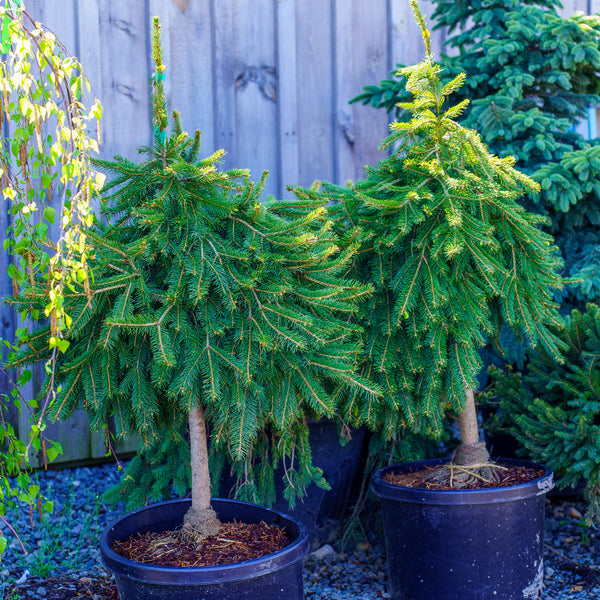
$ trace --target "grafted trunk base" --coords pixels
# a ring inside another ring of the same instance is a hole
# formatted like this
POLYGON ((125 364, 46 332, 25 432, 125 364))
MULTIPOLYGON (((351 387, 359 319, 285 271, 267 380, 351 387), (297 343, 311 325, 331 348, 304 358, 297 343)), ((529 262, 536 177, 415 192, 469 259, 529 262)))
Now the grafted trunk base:
POLYGON ((184 517, 184 524, 182 529, 182 533, 185 539, 193 542, 198 545, 208 537, 219 534, 221 524, 215 513, 212 509, 198 509, 191 507, 184 517))
POLYGON ((434 469, 424 477, 424 481, 444 488, 459 489, 475 485, 479 482, 493 483, 500 481, 503 467, 494 464, 491 460, 488 452, 483 442, 468 444, 462 444, 457 448, 451 461, 434 469))

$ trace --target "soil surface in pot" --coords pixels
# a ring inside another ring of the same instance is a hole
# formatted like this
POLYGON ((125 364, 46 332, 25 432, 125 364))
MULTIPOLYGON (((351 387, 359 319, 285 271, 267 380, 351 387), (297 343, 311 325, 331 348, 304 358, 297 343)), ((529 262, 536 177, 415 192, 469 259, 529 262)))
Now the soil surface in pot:
POLYGON ((227 523, 223 523, 218 534, 207 538, 199 548, 183 537, 180 530, 157 532, 138 534, 122 540, 115 541, 112 546, 112 550, 124 557, 141 563, 172 567, 207 567, 225 565, 258 558, 282 549, 291 543, 284 530, 276 526, 264 523, 248 524, 234 521, 227 523))
MULTIPOLYGON (((509 465, 498 462, 499 474, 497 481, 489 481, 476 477, 471 478, 467 484, 461 486, 461 489, 480 489, 511 486, 529 482, 544 475, 544 470, 537 469, 519 465, 509 465)), ((447 490, 456 489, 453 485, 443 485, 431 481, 432 474, 437 471, 450 469, 448 463, 409 472, 387 473, 383 478, 386 482, 404 487, 447 490)), ((453 466, 457 473, 469 468, 453 466)))

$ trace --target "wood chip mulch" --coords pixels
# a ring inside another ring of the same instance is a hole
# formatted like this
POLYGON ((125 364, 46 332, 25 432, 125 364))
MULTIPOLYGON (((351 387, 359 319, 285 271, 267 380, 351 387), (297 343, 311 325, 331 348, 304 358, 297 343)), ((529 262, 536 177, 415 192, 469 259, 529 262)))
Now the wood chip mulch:
MULTIPOLYGON (((479 480, 470 483, 461 489, 483 489, 499 487, 503 487, 525 483, 540 477, 544 474, 544 470, 539 470, 519 465, 518 466, 499 463, 498 464, 505 469, 498 471, 499 481, 487 482, 479 480)), ((384 476, 384 480, 389 483, 406 487, 416 488, 450 490, 454 488, 448 485, 440 485, 423 479, 436 470, 446 467, 438 465, 417 471, 402 473, 389 473, 384 476)))
MULTIPOLYGON (((139 535, 115 543, 113 550, 126 557, 139 562, 156 564, 161 566, 194 567, 223 565, 257 558, 284 548, 291 542, 284 530, 276 526, 263 523, 255 524, 246 524, 235 522, 223 523, 219 535, 208 537, 198 551, 192 544, 181 539, 178 531, 139 535)), ((108 576, 68 578, 51 577, 44 579, 32 578, 19 585, 14 585, 4 590, 6 597, 26 598, 32 595, 38 597, 40 588, 45 590, 43 597, 47 600, 119 600, 118 590, 112 577, 108 576)))
POLYGON ((207 538, 199 549, 192 543, 183 538, 180 531, 140 534, 115 542, 112 547, 115 552, 127 558, 143 563, 174 567, 199 567, 224 565, 254 559, 282 549, 291 542, 284 530, 274 525, 268 525, 264 522, 257 524, 246 524, 235 521, 222 524, 218 535, 207 538))

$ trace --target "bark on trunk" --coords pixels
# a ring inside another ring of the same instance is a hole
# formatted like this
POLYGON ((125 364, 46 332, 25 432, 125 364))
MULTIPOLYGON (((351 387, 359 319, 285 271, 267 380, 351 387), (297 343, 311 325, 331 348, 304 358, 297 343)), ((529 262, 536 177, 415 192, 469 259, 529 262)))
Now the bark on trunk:
POLYGON ((210 476, 208 462, 208 447, 206 433, 206 422, 203 407, 199 405, 189 411, 189 428, 191 463, 192 489, 192 507, 199 510, 210 508, 211 493, 210 492, 210 476))
POLYGON ((218 533, 220 525, 219 521, 211 507, 211 486, 208 462, 208 447, 206 433, 206 422, 203 408, 199 403, 198 406, 191 409, 189 415, 190 454, 192 482, 192 505, 184 518, 184 532, 196 541, 200 542, 207 537, 218 533))
POLYGON ((485 446, 485 442, 479 442, 479 433, 474 395, 473 389, 467 389, 465 405, 462 411, 458 414, 458 418, 460 437, 461 442, 454 455, 453 460, 454 464, 463 466, 474 465, 481 465, 489 462, 489 454, 485 446))
POLYGON ((466 393, 466 400, 464 408, 458 415, 458 419, 461 444, 475 444, 479 442, 479 435, 476 409, 473 390, 467 388, 466 393))

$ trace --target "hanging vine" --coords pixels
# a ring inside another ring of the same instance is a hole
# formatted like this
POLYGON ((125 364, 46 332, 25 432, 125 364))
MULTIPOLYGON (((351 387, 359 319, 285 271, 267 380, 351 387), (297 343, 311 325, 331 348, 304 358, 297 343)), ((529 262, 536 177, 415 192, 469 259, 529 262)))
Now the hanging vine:
MULTIPOLYGON (((53 33, 30 17, 19 0, 8 0, 0 10, 0 188, 9 222, 3 249, 8 255, 6 274, 12 282, 13 297, 19 295, 23 283, 45 282, 45 297, 40 310, 39 299, 31 304, 31 309, 20 312, 14 340, 2 340, 4 355, 27 344, 32 322, 46 317, 52 323, 48 341, 52 352, 45 371, 53 374, 57 353, 66 351, 68 344, 63 335, 70 325, 70 318, 63 308, 65 294, 76 282, 87 287, 87 245, 86 230, 93 222, 91 202, 102 186, 104 177, 92 168, 90 155, 99 152, 102 108, 96 98, 87 109, 83 98, 91 98, 91 87, 78 60, 69 54, 53 33), (87 132, 95 124, 93 134, 87 132)), ((37 486, 31 484, 27 470, 31 450, 42 452, 44 461, 50 461, 61 451, 60 446, 44 441, 44 413, 52 401, 54 392, 52 387, 39 407, 32 399, 25 398, 22 389, 32 376, 25 369, 12 377, 11 390, 0 398, 0 519, 16 534, 4 516, 17 498, 42 511, 44 507, 37 486), (21 441, 6 417, 8 406, 13 405, 20 411, 25 401, 35 413, 28 444, 21 441)), ((0 532, 0 555, 6 546, 6 539, 0 532)))

